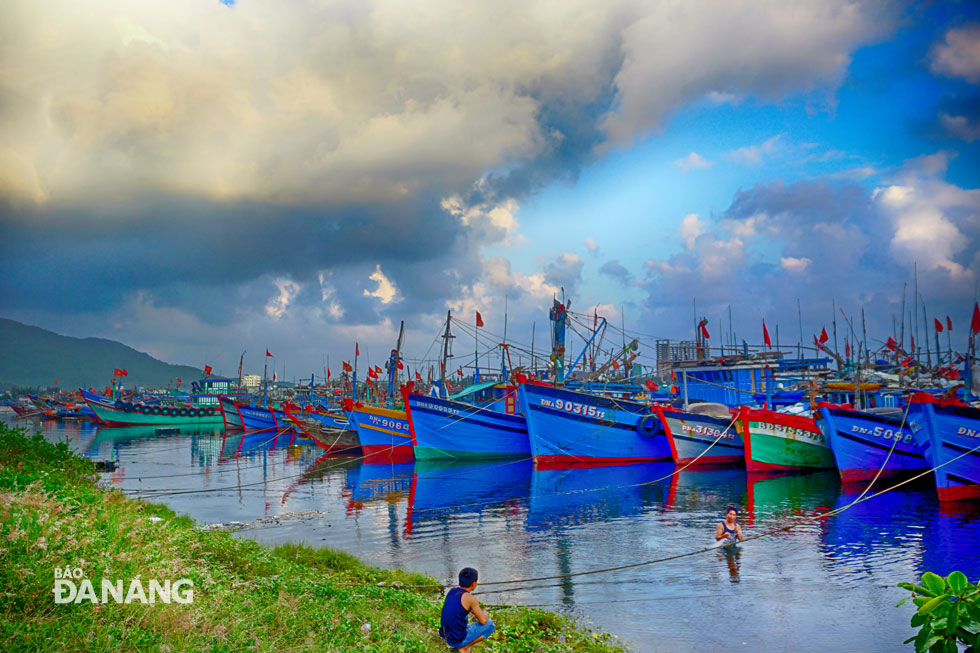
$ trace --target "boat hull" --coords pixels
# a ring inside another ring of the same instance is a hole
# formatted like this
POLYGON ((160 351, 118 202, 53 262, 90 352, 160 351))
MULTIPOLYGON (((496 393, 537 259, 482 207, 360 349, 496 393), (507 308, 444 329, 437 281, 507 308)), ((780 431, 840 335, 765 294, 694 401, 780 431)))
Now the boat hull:
POLYGON ((700 415, 682 411, 666 410, 656 405, 653 409, 665 431, 675 464, 693 467, 719 465, 742 465, 744 461, 744 444, 732 421, 705 415, 700 415))
POLYGON ((818 424, 826 437, 842 479, 845 483, 870 481, 877 476, 884 479, 913 474, 928 468, 923 451, 908 423, 903 424, 903 420, 864 412, 823 406, 819 412, 818 424))
POLYGON ((357 433, 361 448, 362 456, 369 461, 379 460, 402 461, 414 460, 414 450, 412 442, 410 424, 406 411, 367 406, 355 406, 348 412, 348 418, 357 433))
POLYGON ((929 467, 933 468, 939 501, 946 502, 980 499, 980 418, 980 410, 963 406, 945 406, 938 404, 914 402, 910 408, 909 422, 923 446, 925 457, 929 467))
POLYGON ((278 430, 278 425, 275 416, 271 410, 267 408, 259 406, 251 406, 238 402, 234 402, 238 410, 245 431, 257 431, 278 430))
POLYGON ((546 386, 524 384, 518 389, 521 405, 525 407, 531 452, 536 465, 561 465, 658 461, 673 460, 667 437, 645 437, 638 432, 637 423, 645 417, 652 417, 646 405, 622 400, 617 400, 546 386))
POLYGON ((225 430, 244 430, 244 425, 242 417, 235 402, 229 398, 223 396, 219 398, 219 404, 222 410, 225 430))
POLYGON ((142 406, 150 412, 144 413, 134 409, 130 410, 114 406, 105 406, 92 401, 86 400, 99 419, 106 424, 129 425, 224 425, 221 410, 216 407, 212 407, 200 409, 194 408, 180 408, 157 406, 150 407, 142 406))
POLYGON ((407 394, 408 414, 416 460, 500 459, 530 457, 531 453, 526 420, 521 416, 508 414, 456 401, 415 394, 407 394))
POLYGON ((835 462, 825 437, 813 419, 803 416, 786 414, 764 409, 752 409, 741 407, 736 422, 736 427, 743 440, 745 449, 744 459, 747 471, 757 472, 835 468, 835 462))

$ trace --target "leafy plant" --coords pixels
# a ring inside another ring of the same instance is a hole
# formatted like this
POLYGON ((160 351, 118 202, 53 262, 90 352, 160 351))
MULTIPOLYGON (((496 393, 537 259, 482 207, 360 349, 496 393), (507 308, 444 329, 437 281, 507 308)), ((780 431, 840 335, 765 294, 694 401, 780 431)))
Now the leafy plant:
POLYGON ((899 583, 898 587, 911 591, 913 595, 902 600, 897 606, 903 605, 910 597, 918 608, 911 620, 911 626, 920 628, 919 633, 904 643, 914 642, 917 653, 954 653, 958 651, 957 642, 967 645, 970 651, 980 650, 980 583, 972 585, 961 571, 954 571, 945 578, 929 571, 921 576, 921 586, 910 583, 899 583))

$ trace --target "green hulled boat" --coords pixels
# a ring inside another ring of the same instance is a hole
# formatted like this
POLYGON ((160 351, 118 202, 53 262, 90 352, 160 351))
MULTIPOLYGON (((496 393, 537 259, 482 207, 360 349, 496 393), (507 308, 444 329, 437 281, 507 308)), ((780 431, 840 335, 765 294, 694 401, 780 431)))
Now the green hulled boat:
POLYGON ((765 409, 753 409, 742 407, 736 422, 736 429, 742 436, 745 446, 745 464, 748 472, 835 468, 835 461, 826 439, 814 420, 806 416, 781 413, 765 409))
POLYGON ((116 405, 105 405, 85 398, 88 404, 102 423, 117 425, 151 425, 155 426, 208 425, 223 425, 222 411, 220 406, 196 406, 132 403, 120 403, 116 405))

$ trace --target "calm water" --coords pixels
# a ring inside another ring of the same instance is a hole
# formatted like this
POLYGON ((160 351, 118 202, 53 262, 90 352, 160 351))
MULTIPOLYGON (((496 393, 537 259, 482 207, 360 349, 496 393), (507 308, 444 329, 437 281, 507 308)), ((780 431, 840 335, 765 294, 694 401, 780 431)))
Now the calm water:
MULTIPOLYGON (((667 480, 672 464, 646 464, 566 470, 534 470, 529 462, 362 464, 356 458, 324 456, 318 447, 267 434, 242 435, 201 428, 163 436, 145 428, 99 428, 92 425, 46 422, 41 426, 51 440, 67 438, 74 449, 94 459, 118 461, 118 468, 106 480, 124 491, 164 503, 204 524, 281 517, 238 533, 264 543, 303 542, 345 550, 372 564, 424 572, 449 582, 461 566, 476 566, 485 582, 565 574, 645 561, 706 547, 726 505, 736 504, 746 537, 851 502, 858 494, 840 485, 835 471, 757 479, 740 470, 683 472, 667 480)), ((746 544, 732 554, 718 549, 677 560, 619 571, 481 590, 485 603, 525 603, 565 612, 613 633, 638 651, 732 650, 803 651, 903 651, 902 641, 913 634, 907 623, 913 606, 894 607, 905 594, 893 586, 929 570, 944 574, 959 568, 973 579, 980 577, 980 504, 942 511, 929 485, 888 494, 791 531, 746 544)))

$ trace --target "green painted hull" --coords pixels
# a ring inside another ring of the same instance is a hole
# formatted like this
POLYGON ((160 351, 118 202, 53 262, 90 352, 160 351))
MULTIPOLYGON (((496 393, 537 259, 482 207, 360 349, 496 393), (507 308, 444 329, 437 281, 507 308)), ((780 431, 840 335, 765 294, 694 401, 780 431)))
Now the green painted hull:
POLYGON ((512 453, 502 453, 480 452, 450 450, 446 449, 431 447, 422 447, 416 446, 414 449, 416 460, 500 460, 527 457, 526 454, 512 453))
POLYGON ((93 402, 88 403, 101 421, 111 424, 156 426, 207 425, 223 425, 222 413, 219 407, 216 415, 190 416, 153 414, 128 411, 119 408, 102 406, 93 402))
POLYGON ((747 471, 774 471, 782 469, 814 469, 835 468, 835 460, 824 436, 819 430, 790 429, 786 431, 778 431, 772 428, 772 424, 751 420, 748 424, 748 433, 743 433, 747 471))

